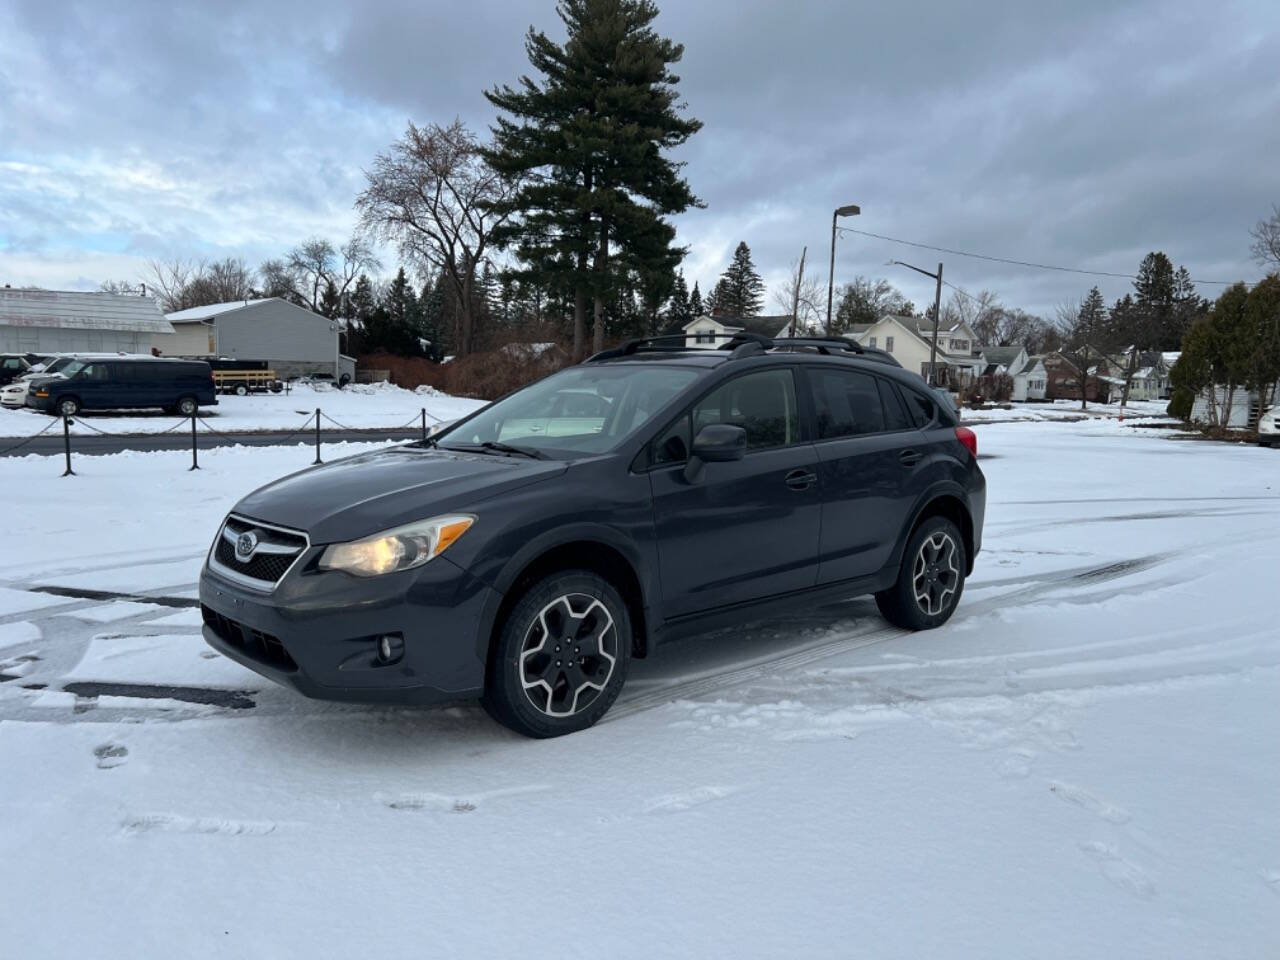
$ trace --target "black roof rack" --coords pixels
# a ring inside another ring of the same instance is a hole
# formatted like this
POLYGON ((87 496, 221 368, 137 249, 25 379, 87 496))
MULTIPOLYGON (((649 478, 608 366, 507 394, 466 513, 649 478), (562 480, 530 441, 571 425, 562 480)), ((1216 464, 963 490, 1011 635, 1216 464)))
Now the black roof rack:
POLYGON ((619 346, 602 351, 588 358, 585 362, 591 363, 633 355, 639 352, 683 352, 689 349, 688 342, 704 342, 707 337, 725 341, 715 349, 729 352, 729 360, 762 354, 768 350, 781 347, 800 347, 811 348, 824 355, 836 353, 852 353, 869 360, 900 366, 897 360, 885 351, 862 345, 849 338, 837 336, 805 336, 772 338, 744 331, 729 334, 702 333, 668 334, 629 340, 619 346))

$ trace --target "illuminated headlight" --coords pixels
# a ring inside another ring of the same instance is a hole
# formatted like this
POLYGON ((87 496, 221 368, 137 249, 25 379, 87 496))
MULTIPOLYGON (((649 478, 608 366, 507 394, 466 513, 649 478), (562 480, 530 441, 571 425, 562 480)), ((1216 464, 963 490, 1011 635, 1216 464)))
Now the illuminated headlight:
POLYGON ((358 576, 371 577, 418 567, 442 553, 475 523, 475 517, 468 515, 444 515, 405 525, 356 541, 328 545, 317 562, 320 569, 340 570, 358 576))

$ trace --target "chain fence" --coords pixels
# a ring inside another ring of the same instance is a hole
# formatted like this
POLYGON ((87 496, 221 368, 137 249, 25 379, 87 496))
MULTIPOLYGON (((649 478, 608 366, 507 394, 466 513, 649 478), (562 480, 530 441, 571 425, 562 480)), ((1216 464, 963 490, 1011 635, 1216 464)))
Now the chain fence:
MULTIPOLYGON (((352 427, 337 420, 318 408, 287 434, 276 431, 247 431, 231 433, 216 427, 198 413, 180 419, 163 429, 145 432, 108 430, 85 420, 82 415, 51 418, 39 431, 0 449, 0 457, 8 456, 30 445, 61 424, 64 441, 60 449, 33 452, 25 455, 64 456, 66 463, 65 476, 76 476, 72 467, 73 439, 91 436, 116 438, 125 443, 133 440, 139 449, 172 452, 188 449, 168 444, 153 446, 147 442, 153 438, 164 437, 184 428, 191 428, 191 470, 199 470, 198 452, 225 446, 285 446, 300 436, 310 435, 315 453, 314 464, 322 463, 323 422, 348 433, 378 432, 405 433, 416 428, 419 435, 411 439, 426 440, 445 420, 431 413, 424 407, 405 424, 394 427, 352 427), (201 446, 200 437, 216 437, 220 442, 201 446)), ((385 438, 390 442, 405 442, 406 438, 385 438)), ((373 442, 384 438, 370 437, 373 442)))

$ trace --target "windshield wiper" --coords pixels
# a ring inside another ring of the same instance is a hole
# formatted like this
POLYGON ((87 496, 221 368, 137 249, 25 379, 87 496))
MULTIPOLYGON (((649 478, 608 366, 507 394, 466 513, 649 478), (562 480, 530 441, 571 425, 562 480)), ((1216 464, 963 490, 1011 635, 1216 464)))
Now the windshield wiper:
POLYGON ((440 449, 455 449, 470 452, 491 452, 512 455, 512 454, 540 460, 548 459, 544 453, 532 448, 515 446, 499 441, 487 441, 477 444, 455 443, 440 449))

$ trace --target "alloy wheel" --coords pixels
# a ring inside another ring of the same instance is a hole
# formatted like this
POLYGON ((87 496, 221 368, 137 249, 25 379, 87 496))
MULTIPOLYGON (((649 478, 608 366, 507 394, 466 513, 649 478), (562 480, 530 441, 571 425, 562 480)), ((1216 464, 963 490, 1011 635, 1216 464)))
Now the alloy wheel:
POLYGON ((586 594, 574 593, 560 596, 544 606, 526 631, 518 662, 519 679, 526 698, 540 712, 551 717, 569 717, 585 709, 603 692, 612 676, 617 660, 618 633, 612 615, 600 599, 586 594))
POLYGON ((960 571, 957 563, 958 551, 955 542, 949 534, 939 531, 926 538, 919 549, 913 568, 913 588, 916 601, 922 611, 929 616, 935 616, 944 612, 957 593, 960 582, 960 571))

